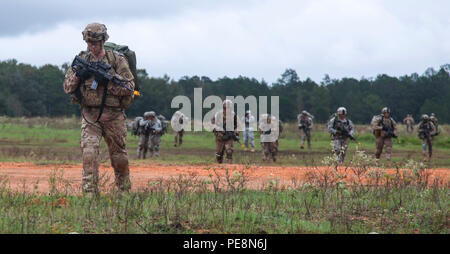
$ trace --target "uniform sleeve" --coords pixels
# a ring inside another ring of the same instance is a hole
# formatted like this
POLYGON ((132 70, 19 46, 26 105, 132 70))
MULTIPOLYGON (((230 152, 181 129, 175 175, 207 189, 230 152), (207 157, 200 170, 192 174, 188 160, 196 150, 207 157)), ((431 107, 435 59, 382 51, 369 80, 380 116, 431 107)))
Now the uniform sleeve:
POLYGON ((155 123, 154 128, 156 132, 160 132, 162 130, 162 126, 161 121, 159 121, 159 120, 155 123))
POLYGON ((333 117, 329 122, 327 128, 328 126, 328 132, 333 133, 331 134, 336 134, 336 131, 333 127, 335 119, 333 117))
POLYGON ((314 128, 313 127, 313 122, 312 118, 309 118, 310 125, 309 128, 310 129, 314 128))
POLYGON ((72 67, 69 67, 66 73, 65 78, 63 85, 65 93, 70 94, 72 94, 76 89, 79 83, 79 79, 80 78, 76 77, 76 73, 72 70, 72 67))
POLYGON ((433 122, 430 121, 430 125, 431 129, 430 134, 432 135, 436 134, 436 128, 433 122))
MULTIPOLYGON (((124 56, 122 55, 116 55, 116 70, 112 71, 114 76, 115 76, 119 79, 125 81, 125 86, 134 90, 135 88, 134 78, 129 67, 128 62, 124 56)), ((112 94, 118 96, 130 96, 134 94, 133 92, 123 87, 117 85, 112 82, 108 82, 108 89, 111 93, 112 94)))
POLYGON ((391 118, 392 124, 395 132, 397 129, 397 124, 395 120, 391 118))
POLYGON ((354 126, 351 120, 349 120, 349 135, 353 137, 354 135, 354 126))
POLYGON ((383 127, 379 125, 378 126, 378 122, 381 120, 377 117, 375 115, 372 119, 371 124, 372 129, 375 130, 381 130, 383 127))

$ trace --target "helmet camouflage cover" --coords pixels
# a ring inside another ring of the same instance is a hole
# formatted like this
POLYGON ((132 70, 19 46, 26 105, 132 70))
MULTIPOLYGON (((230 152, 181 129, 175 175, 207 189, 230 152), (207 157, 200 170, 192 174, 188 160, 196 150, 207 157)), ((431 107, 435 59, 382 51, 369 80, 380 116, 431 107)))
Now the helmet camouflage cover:
POLYGON ((107 29, 105 25, 104 24, 96 23, 90 23, 92 24, 88 24, 82 33, 83 37, 83 40, 88 41, 99 41, 104 40, 102 41, 107 41, 109 37, 107 33, 107 29))

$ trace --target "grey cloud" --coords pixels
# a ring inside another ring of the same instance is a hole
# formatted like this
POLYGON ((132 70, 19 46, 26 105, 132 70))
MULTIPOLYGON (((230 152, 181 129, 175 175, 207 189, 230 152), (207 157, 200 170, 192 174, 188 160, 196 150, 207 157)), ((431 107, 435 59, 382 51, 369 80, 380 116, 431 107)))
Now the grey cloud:
POLYGON ((24 33, 34 33, 53 28, 60 23, 65 22, 90 22, 102 20, 102 21, 122 19, 141 18, 160 19, 176 15, 182 12, 194 9, 198 9, 202 10, 226 8, 238 5, 238 6, 255 1, 240 1, 236 0, 220 1, 196 0, 185 1, 169 0, 159 1, 161 0, 140 1, 136 0, 118 1, 111 0, 105 1, 80 0, 76 1, 42 0, 37 1, 31 0, 5 0, 1 2, 0 15, 0 37, 11 36, 15 36, 24 33))

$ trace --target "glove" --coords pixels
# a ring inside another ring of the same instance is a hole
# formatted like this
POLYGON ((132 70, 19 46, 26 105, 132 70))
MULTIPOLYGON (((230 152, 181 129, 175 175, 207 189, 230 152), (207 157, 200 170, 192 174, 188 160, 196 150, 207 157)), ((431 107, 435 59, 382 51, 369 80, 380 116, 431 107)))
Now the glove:
POLYGON ((76 76, 82 80, 84 80, 88 79, 91 75, 90 71, 84 68, 82 68, 76 71, 76 76))

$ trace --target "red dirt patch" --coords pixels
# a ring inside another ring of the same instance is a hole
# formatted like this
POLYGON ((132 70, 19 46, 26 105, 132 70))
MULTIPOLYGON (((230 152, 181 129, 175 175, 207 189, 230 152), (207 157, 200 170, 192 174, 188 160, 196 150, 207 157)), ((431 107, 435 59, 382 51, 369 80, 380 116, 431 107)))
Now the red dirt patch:
MULTIPOLYGON (((178 178, 179 175, 192 176, 203 178, 215 177, 219 176, 224 178, 228 169, 230 177, 236 172, 244 172, 244 176, 248 179, 246 186, 255 189, 260 188, 266 184, 271 180, 277 180, 279 185, 292 186, 294 182, 302 181, 313 178, 327 177, 331 173, 331 169, 326 167, 288 167, 266 166, 248 166, 236 164, 230 165, 225 164, 221 165, 216 164, 212 165, 162 165, 154 163, 150 163, 145 165, 130 165, 130 171, 133 191, 148 187, 149 182, 153 182, 178 178)), ((17 191, 33 191, 47 193, 50 191, 50 178, 58 179, 59 190, 64 189, 64 183, 72 191, 76 193, 80 193, 82 164, 66 165, 38 165, 31 163, 4 162, 0 164, 0 179, 4 178, 8 180, 7 184, 13 189, 17 191)), ((450 169, 446 168, 439 168, 437 169, 428 169, 424 172, 428 175, 430 184, 435 179, 439 179, 446 185, 449 181, 450 169)), ((351 168, 339 167, 339 174, 345 174, 344 181, 351 182, 352 179, 357 180, 357 173, 351 168)), ((101 165, 100 168, 100 175, 103 175, 110 179, 107 188, 110 188, 111 183, 114 179, 113 168, 101 165)), ((394 169, 383 169, 388 175, 395 175, 397 171, 394 169)), ((410 170, 400 170, 400 174, 411 173, 410 170)), ((366 183, 364 179, 360 181, 366 183)))

